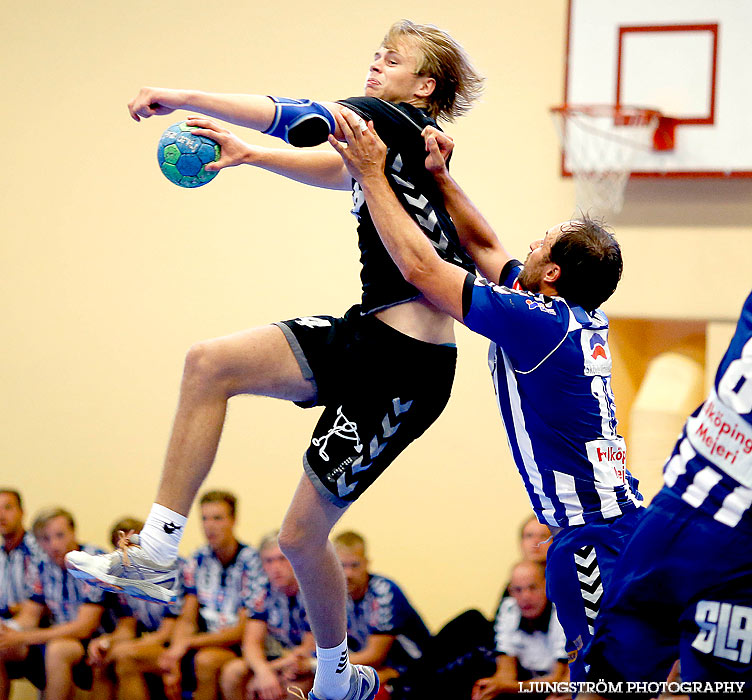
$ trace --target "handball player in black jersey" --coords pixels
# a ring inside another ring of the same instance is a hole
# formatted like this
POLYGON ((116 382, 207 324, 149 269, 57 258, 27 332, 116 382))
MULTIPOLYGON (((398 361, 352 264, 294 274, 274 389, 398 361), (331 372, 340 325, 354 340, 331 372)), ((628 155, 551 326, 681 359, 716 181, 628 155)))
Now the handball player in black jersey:
MULTIPOLYGON (((247 163, 310 185, 333 189, 352 189, 361 258, 362 301, 341 316, 303 316, 196 344, 187 354, 178 407, 155 504, 140 535, 126 550, 101 557, 70 557, 67 564, 74 574, 104 588, 126 589, 148 599, 171 602, 177 549, 189 509, 214 460, 230 396, 252 394, 291 400, 302 407, 325 407, 304 457, 304 472, 281 528, 279 545, 292 564, 305 599, 308 618, 316 641, 318 666, 311 700, 371 700, 378 690, 378 680, 371 668, 350 665, 346 645, 346 586, 341 566, 327 536, 345 511, 410 442, 422 434, 444 409, 451 391, 456 359, 452 318, 427 302, 417 289, 406 282, 384 248, 375 229, 359 186, 352 180, 339 155, 332 151, 260 148, 245 143, 211 119, 192 117, 187 122, 220 144, 223 155, 208 171, 247 163)), ((386 172, 392 188, 443 259, 469 270, 473 269, 426 165, 423 129, 467 112, 480 94, 483 82, 460 45, 443 30, 402 20, 390 28, 369 67, 363 96, 331 102, 143 87, 128 106, 134 120, 184 109, 274 135, 297 147, 324 143, 330 133, 342 137, 334 115, 346 107, 358 115, 363 130, 371 120, 388 147, 386 172)))

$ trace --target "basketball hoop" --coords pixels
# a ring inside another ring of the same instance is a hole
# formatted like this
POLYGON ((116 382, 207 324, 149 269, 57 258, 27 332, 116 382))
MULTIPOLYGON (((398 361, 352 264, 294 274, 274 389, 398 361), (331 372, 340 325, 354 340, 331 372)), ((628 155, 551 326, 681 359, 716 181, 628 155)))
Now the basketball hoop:
POLYGON ((634 155, 640 151, 649 151, 653 149, 653 138, 661 117, 661 113, 656 110, 614 105, 565 105, 551 108, 551 112, 556 124, 564 156, 564 167, 574 176, 576 193, 576 206, 582 213, 605 217, 618 213, 622 208, 625 188, 631 172, 634 155))

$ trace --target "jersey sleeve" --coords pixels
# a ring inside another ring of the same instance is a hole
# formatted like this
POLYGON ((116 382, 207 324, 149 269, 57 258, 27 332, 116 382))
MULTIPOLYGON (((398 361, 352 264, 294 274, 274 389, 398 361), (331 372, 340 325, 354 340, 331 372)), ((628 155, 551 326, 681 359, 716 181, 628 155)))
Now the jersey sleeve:
POLYGON ((372 120, 376 131, 387 146, 393 146, 395 142, 404 140, 406 132, 414 131, 415 137, 419 136, 426 125, 417 119, 417 115, 411 116, 397 105, 377 98, 360 96, 362 97, 351 97, 337 102, 349 108, 366 121, 372 120))
POLYGON ((382 577, 372 582, 371 587, 372 598, 367 621, 369 634, 385 634, 396 635, 400 625, 400 620, 405 614, 404 608, 407 604, 404 596, 396 585, 382 577))
POLYGON ((45 605, 46 601, 44 591, 43 580, 44 560, 39 559, 36 563, 31 572, 31 593, 29 597, 30 600, 41 605, 45 605))
POLYGON ((197 595, 196 578, 198 563, 198 555, 195 555, 187 561, 182 569, 181 579, 183 596, 192 595, 197 595))
POLYGON ((507 354, 515 370, 525 372, 533 369, 562 343, 566 337, 569 326, 569 308, 563 300, 555 299, 505 286, 493 285, 469 272, 466 278, 463 293, 463 322, 467 327, 494 342, 507 354))
POLYGON ((244 602, 248 615, 248 619, 255 620, 267 623, 268 619, 268 611, 266 603, 268 596, 268 591, 265 586, 262 590, 258 591, 254 597, 245 599, 244 602))
POLYGON ((176 601, 165 608, 163 617, 168 618, 177 618, 181 613, 186 593, 184 572, 188 562, 180 556, 177 561, 178 569, 178 573, 177 580, 174 591, 176 595, 176 601))

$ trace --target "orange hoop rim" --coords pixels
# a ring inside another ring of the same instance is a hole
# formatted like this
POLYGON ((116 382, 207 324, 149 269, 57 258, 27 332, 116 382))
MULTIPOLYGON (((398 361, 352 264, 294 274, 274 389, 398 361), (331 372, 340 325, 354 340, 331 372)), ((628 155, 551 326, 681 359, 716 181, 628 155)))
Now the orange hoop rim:
POLYGON ((582 114, 594 117, 604 117, 611 116, 617 119, 623 119, 628 123, 648 123, 653 120, 660 120, 664 115, 657 109, 625 105, 603 104, 565 104, 551 107, 549 111, 566 117, 577 114, 582 114))

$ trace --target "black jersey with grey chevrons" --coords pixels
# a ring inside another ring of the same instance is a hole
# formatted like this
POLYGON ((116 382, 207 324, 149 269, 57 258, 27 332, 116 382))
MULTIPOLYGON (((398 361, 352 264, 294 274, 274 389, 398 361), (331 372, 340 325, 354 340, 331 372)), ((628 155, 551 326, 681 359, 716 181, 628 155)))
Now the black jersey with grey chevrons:
MULTIPOLYGON (((367 120, 372 120, 376 131, 388 148, 385 171, 388 180, 398 199, 430 240, 438 254, 445 260, 469 271, 474 271, 472 260, 462 248, 454 225, 443 204, 443 198, 431 174, 425 168, 426 149, 420 132, 427 126, 436 126, 436 122, 422 110, 406 103, 391 103, 374 97, 354 97, 339 101, 367 120)), ((358 220, 358 242, 361 255, 362 313, 371 313, 416 298, 421 292, 406 282, 382 243, 373 223, 359 184, 353 180, 353 213, 358 220)))

